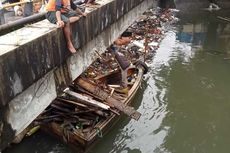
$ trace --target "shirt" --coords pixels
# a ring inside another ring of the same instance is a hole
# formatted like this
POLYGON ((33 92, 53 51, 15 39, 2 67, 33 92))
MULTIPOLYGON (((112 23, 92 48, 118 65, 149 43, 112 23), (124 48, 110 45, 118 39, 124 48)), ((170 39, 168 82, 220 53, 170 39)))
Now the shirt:
POLYGON ((49 0, 48 5, 47 3, 46 10, 49 11, 60 11, 64 13, 69 12, 71 9, 76 10, 77 6, 74 4, 72 0, 49 0))

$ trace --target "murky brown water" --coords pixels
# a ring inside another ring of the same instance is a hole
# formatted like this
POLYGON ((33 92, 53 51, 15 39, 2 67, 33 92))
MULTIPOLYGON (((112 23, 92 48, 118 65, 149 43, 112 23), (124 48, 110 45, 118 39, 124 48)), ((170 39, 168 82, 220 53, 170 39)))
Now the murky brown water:
MULTIPOLYGON (((118 123, 90 152, 93 153, 229 153, 230 149, 230 86, 230 24, 221 21, 216 18, 219 14, 215 12, 211 13, 206 11, 202 11, 196 15, 189 14, 180 16, 181 22, 170 28, 161 44, 160 48, 155 55, 150 65, 150 71, 146 77, 141 89, 136 96, 134 103, 136 108, 143 114, 138 122, 124 117, 118 123)), ((48 136, 43 133, 38 133, 21 144, 5 151, 5 153, 70 153, 74 152, 65 145, 53 138, 48 136)), ((220 14, 226 16, 230 13, 226 11, 226 13, 220 14)))

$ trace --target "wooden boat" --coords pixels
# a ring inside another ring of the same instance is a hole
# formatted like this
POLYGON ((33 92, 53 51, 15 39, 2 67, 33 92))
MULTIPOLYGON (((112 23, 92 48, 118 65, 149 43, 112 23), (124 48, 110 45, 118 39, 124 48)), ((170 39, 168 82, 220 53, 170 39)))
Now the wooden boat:
POLYGON ((67 89, 68 93, 63 96, 56 99, 51 106, 34 122, 42 122, 42 129, 61 139, 66 143, 74 147, 83 146, 83 148, 87 148, 96 141, 98 137, 100 137, 109 131, 113 126, 119 118, 121 111, 118 109, 125 109, 126 113, 133 118, 139 120, 140 114, 133 109, 134 108, 127 106, 131 104, 133 98, 137 91, 140 86, 144 72, 144 67, 140 64, 136 64, 138 65, 128 69, 127 74, 128 79, 129 77, 128 87, 122 89, 120 85, 121 81, 121 70, 117 69, 114 69, 106 74, 93 76, 85 75, 89 73, 90 68, 78 78, 74 82, 70 89, 67 89), (95 102, 94 104, 90 104, 87 102, 95 102), (81 122, 82 126, 79 126, 79 122, 81 122), (116 103, 110 103, 111 100, 116 103), (100 104, 104 105, 99 107, 99 103, 100 104), (78 121, 71 121, 74 119, 78 121), (71 125, 67 122, 71 122, 71 125), (83 97, 82 99, 78 97, 83 97))

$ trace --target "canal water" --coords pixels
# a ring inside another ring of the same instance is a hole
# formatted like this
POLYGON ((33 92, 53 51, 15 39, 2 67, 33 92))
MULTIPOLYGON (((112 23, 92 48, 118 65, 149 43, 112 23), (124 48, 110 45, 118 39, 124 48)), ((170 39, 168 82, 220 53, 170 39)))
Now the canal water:
MULTIPOLYGON (((150 65, 150 71, 146 76, 139 91, 134 100, 135 108, 143 114, 139 121, 131 120, 124 116, 108 134, 103 137, 89 152, 92 153, 229 153, 230 149, 230 51, 230 24, 217 19, 217 16, 229 16, 230 12, 224 10, 216 12, 203 11, 198 12, 180 13, 179 17, 181 20, 175 25, 169 26, 167 31, 158 51, 156 52, 150 65)), ((25 139, 22 143, 7 150, 3 153, 75 153, 64 144, 52 137, 40 132, 29 138, 25 139)))

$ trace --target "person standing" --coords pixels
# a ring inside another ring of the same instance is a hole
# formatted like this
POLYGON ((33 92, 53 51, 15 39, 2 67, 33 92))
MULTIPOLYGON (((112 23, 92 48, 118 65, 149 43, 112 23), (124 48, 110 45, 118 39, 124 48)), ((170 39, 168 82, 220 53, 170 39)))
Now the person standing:
POLYGON ((51 23, 56 24, 60 27, 63 28, 65 37, 66 38, 67 46, 70 52, 72 53, 76 53, 76 49, 75 49, 71 39, 73 39, 70 37, 72 37, 70 24, 76 22, 78 19, 79 21, 79 15, 86 17, 86 14, 81 11, 72 1, 73 0, 49 0, 49 1, 46 7, 47 12, 46 17, 51 23))

